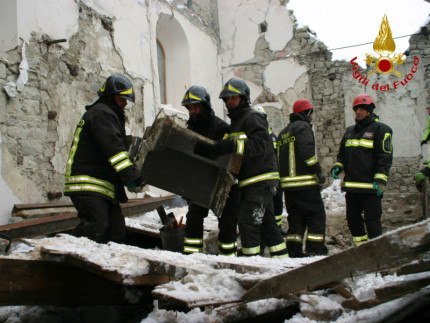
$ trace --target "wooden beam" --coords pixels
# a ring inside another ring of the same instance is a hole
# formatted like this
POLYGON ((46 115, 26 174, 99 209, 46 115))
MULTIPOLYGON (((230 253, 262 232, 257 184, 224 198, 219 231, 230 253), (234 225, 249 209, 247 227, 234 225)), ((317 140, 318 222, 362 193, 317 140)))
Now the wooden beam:
POLYGON ((340 280, 344 278, 397 267, 419 257, 419 254, 430 250, 430 219, 422 222, 388 233, 361 245, 344 251, 274 277, 260 281, 243 295, 243 300, 248 301, 275 297, 282 297, 288 294, 307 289, 312 289, 325 284, 340 280))
POLYGON ((137 286, 129 287, 109 281, 80 268, 66 263, 13 259, 1 258, 0 263, 0 305, 50 305, 67 306, 90 305, 122 305, 134 303, 141 304, 151 304, 153 300, 150 294, 153 286, 137 286))
MULTIPOLYGON (((24 221, 0 226, 0 231, 14 239, 26 237, 32 237, 41 235, 45 235, 73 230, 79 222, 77 215, 77 212, 69 212, 52 216, 24 221)), ((170 205, 176 196, 167 196, 163 197, 154 198, 132 199, 130 202, 121 204, 124 216, 130 217, 139 214, 145 213, 154 209, 161 204, 170 205)), ((16 205, 16 212, 21 212, 24 210, 35 210, 32 205, 16 205)), ((46 208, 42 204, 42 210, 46 208)), ((41 204, 35 204, 39 206, 41 204)))

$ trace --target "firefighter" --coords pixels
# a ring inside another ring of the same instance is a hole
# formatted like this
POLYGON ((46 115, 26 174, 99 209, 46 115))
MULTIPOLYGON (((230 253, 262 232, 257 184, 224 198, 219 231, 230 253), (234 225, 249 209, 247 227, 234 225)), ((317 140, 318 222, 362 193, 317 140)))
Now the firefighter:
MULTIPOLYGON (((229 125, 224 121, 217 117, 211 107, 210 96, 204 87, 193 85, 186 91, 181 104, 186 107, 189 113, 189 119, 187 122, 187 128, 212 140, 219 140, 223 138, 224 134, 229 132, 229 125)), ((235 200, 237 203, 237 188, 232 187, 229 197, 226 202, 221 216, 219 219, 218 249, 220 255, 235 256, 237 253, 237 221, 235 200)), ((186 222, 184 242, 184 253, 187 254, 199 253, 203 252, 203 228, 204 218, 208 216, 209 209, 190 203, 186 217, 186 222)))
POLYGON ((393 158, 392 135, 392 129, 387 125, 379 121, 379 117, 373 113, 375 106, 373 99, 368 94, 360 94, 353 100, 353 109, 355 113, 355 125, 348 127, 342 139, 337 157, 337 161, 332 168, 331 173, 334 179, 338 179, 339 174, 344 170, 345 174, 342 184, 342 190, 346 192, 346 213, 348 225, 352 236, 353 244, 358 245, 382 234, 381 218, 382 212, 382 202, 383 192, 386 185, 393 158), (364 210, 364 220, 362 215, 364 210))
POLYGON ((272 141, 267 130, 268 126, 267 120, 259 113, 250 108, 250 89, 244 81, 237 78, 233 78, 226 82, 219 96, 225 103, 228 111, 228 115, 231 120, 230 131, 224 140, 219 140, 211 153, 218 155, 224 155, 230 153, 234 153, 242 157, 242 164, 237 179, 240 192, 240 205, 238 211, 238 219, 239 229, 242 246, 242 255, 247 256, 260 255, 260 242, 263 238, 263 243, 268 247, 271 257, 278 258, 288 257, 286 246, 275 220, 273 212, 273 197, 276 188, 279 184, 279 176, 272 141))
POLYGON ((430 160, 426 160, 424 163, 426 166, 418 172, 414 174, 415 183, 418 190, 422 191, 422 186, 423 182, 426 178, 430 177, 430 169, 429 164, 430 166, 430 160))
POLYGON ((294 102, 289 125, 281 131, 278 137, 278 154, 281 184, 285 197, 285 203, 288 215, 288 229, 286 239, 290 257, 302 257, 328 254, 325 244, 326 213, 320 190, 326 180, 316 154, 314 134, 312 128, 311 122, 313 118, 313 106, 309 100, 301 99, 294 102), (305 240, 306 253, 303 252, 305 240), (305 234, 307 229, 306 240, 305 234))
MULTIPOLYGON (((278 226, 282 235, 284 236, 288 233, 282 228, 283 202, 282 191, 279 186, 276 190, 276 193, 273 199, 274 211, 275 219, 278 226)), ((270 136, 273 142, 273 146, 276 155, 277 147, 277 138, 269 125, 268 131, 270 136)), ((264 108, 260 105, 256 105, 252 107, 252 108, 256 111, 262 114, 266 119, 267 121, 267 114, 264 108)))
POLYGON ((78 212, 80 222, 71 234, 79 237, 83 236, 100 243, 105 243, 109 241, 123 242, 125 237, 125 221, 119 203, 128 201, 124 186, 135 188, 143 185, 143 179, 136 170, 128 155, 125 141, 126 137, 125 126, 125 108, 128 101, 135 101, 133 86, 129 79, 121 75, 114 74, 108 77, 101 88, 97 93, 99 98, 91 104, 85 107, 86 111, 77 125, 66 166, 65 181, 65 195, 69 196, 78 212))

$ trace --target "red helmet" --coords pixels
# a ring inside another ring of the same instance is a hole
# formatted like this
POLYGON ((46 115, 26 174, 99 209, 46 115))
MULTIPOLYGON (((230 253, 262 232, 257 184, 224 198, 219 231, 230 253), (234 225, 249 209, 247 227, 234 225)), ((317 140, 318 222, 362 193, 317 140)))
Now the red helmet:
POLYGON ((373 100, 369 95, 365 94, 361 94, 357 96, 356 96, 353 102, 353 108, 359 105, 368 105, 373 104, 374 107, 375 105, 375 104, 373 100))
POLYGON ((293 113, 298 113, 311 109, 313 109, 313 106, 309 100, 305 99, 300 99, 296 101, 295 101, 293 105, 293 113))

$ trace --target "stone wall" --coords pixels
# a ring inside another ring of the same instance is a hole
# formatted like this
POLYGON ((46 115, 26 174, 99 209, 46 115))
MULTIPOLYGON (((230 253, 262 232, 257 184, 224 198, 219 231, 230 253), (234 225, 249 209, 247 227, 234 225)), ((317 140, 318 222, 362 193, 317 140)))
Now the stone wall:
MULTIPOLYGON (((57 200, 62 196, 66 160, 76 124, 84 112, 84 106, 97 98, 96 92, 110 73, 124 73, 121 57, 116 51, 113 41, 111 18, 99 14, 81 4, 79 21, 80 31, 71 38, 67 50, 48 39, 46 35, 33 35, 28 44, 24 44, 6 53, 0 61, 0 82, 4 87, 4 91, 0 92, 0 127, 2 142, 2 176, 22 202, 39 202, 52 199, 57 200), (28 75, 28 80, 20 90, 19 75, 28 75), (95 56, 103 58, 104 66, 96 62, 95 56), (28 69, 24 69, 25 63, 28 63, 28 69)), ((143 136, 143 82, 126 74, 133 82, 136 94, 136 103, 126 111, 129 128, 133 129, 133 135, 143 136)))

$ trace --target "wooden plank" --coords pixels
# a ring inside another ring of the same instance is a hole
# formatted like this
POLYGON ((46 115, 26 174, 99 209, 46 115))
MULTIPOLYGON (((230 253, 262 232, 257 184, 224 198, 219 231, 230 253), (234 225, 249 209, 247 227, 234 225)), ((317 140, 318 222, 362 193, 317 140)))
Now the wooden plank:
MULTIPOLYGON (((48 217, 29 220, 0 226, 0 232, 5 233, 13 239, 27 237, 32 237, 42 235, 46 235, 60 232, 69 231, 75 228, 79 221, 77 216, 77 212, 69 212, 48 217)), ((164 196, 166 197, 135 199, 129 201, 131 202, 121 204, 124 216, 132 216, 144 213, 154 209, 160 204, 170 205, 176 196, 164 196)), ((24 210, 24 206, 22 205, 16 209, 24 210)), ((31 205, 26 205, 25 208, 32 209, 31 205)))
POLYGON ((76 211, 72 213, 66 213, 50 217, 36 219, 14 223, 0 226, 0 232, 5 233, 13 239, 21 238, 26 237, 31 237, 56 233, 71 230, 76 227, 79 222, 76 211))
POLYGON ((382 287, 374 290, 376 297, 371 299, 360 301, 356 299, 346 300, 341 303, 343 307, 355 310, 360 310, 370 308, 395 299, 399 298, 403 296, 417 291, 430 284, 430 277, 426 277, 422 278, 403 281, 392 284, 388 286, 382 287))
POLYGON ((369 241, 357 247, 354 247, 334 255, 274 277, 260 281, 243 295, 243 300, 250 301, 274 297, 281 297, 288 294, 307 289, 310 289, 345 278, 377 271, 384 269, 394 268, 419 257, 419 253, 430 250, 430 219, 417 224, 402 228, 369 241))
POLYGON ((64 213, 67 213, 76 212, 76 209, 72 206, 65 206, 63 207, 54 207, 26 209, 18 211, 16 211, 12 213, 12 217, 20 217, 24 219, 30 219, 46 217, 52 216, 64 213))
POLYGON ((4 258, 0 260, 0 305, 50 305, 67 306, 90 305, 122 305, 134 303, 143 304, 152 304, 151 290, 153 286, 134 286, 133 289, 104 279, 87 271, 65 263, 35 260, 8 259, 4 258))

